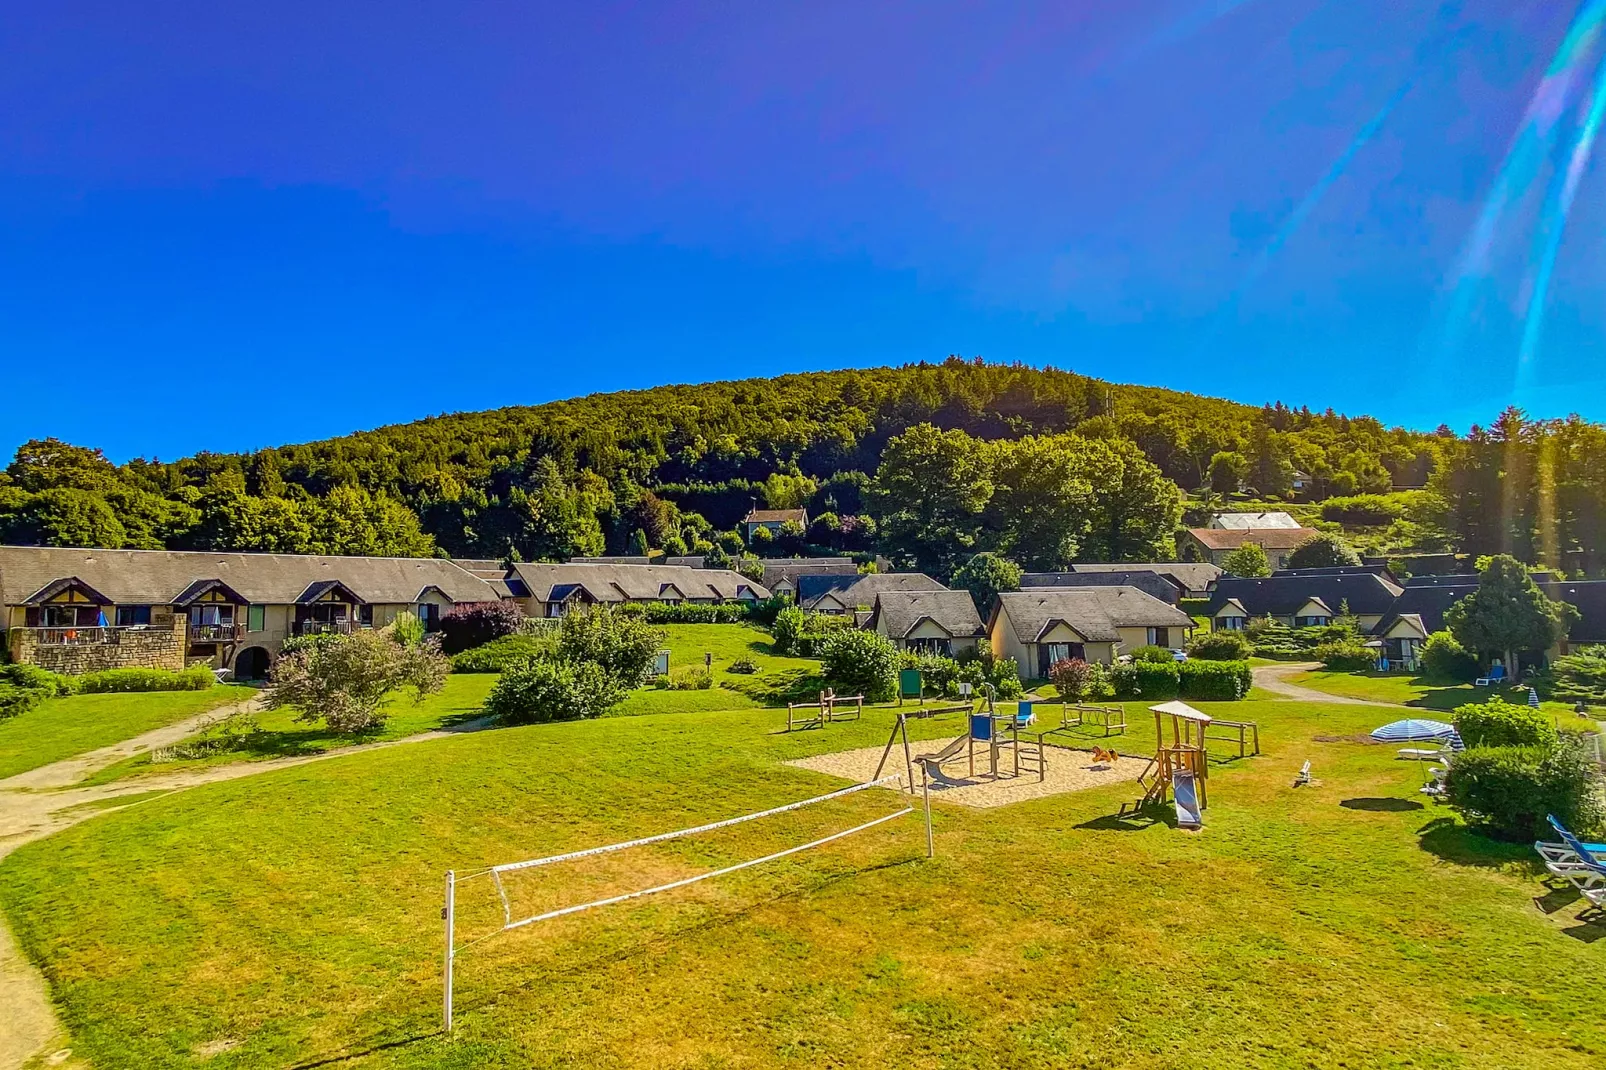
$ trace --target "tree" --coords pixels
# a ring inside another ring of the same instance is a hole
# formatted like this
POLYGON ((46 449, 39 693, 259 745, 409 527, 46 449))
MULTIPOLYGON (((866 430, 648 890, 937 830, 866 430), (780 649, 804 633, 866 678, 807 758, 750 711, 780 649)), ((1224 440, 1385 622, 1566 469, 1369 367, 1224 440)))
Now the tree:
POLYGON ((1271 574, 1270 563, 1263 547, 1256 543, 1246 542, 1229 553, 1223 561, 1223 571, 1230 575, 1247 578, 1267 577, 1271 574))
POLYGON ((1248 475, 1250 468, 1249 461, 1241 453, 1225 451, 1214 454, 1211 458, 1209 465, 1209 477, 1211 489, 1220 494, 1231 494, 1239 491, 1248 475))
POLYGON ((1533 580, 1526 567, 1510 554, 1491 557, 1481 572, 1477 589, 1447 609, 1444 620, 1453 637, 1464 647, 1486 656, 1503 655, 1511 678, 1519 677, 1518 651, 1545 651, 1565 635, 1579 617, 1578 610, 1569 604, 1550 600, 1533 580))
POLYGON ((600 666, 610 680, 622 690, 634 689, 644 682, 656 656, 665 641, 665 633, 652 627, 640 616, 598 606, 565 614, 560 623, 556 648, 557 658, 576 664, 592 663, 600 666))
POLYGON ((862 695, 866 701, 876 702, 889 700, 895 696, 899 661, 898 651, 888 639, 872 631, 840 627, 830 632, 821 643, 822 670, 826 680, 839 695, 862 695))
POLYGON ((929 424, 919 424, 887 442, 870 496, 879 516, 884 545, 894 554, 912 562, 917 568, 946 577, 975 550, 980 532, 982 513, 994 493, 989 460, 980 444, 960 430, 941 431, 929 424))
POLYGON ((282 654, 271 670, 270 685, 265 694, 265 708, 295 707, 297 722, 310 723, 322 721, 332 730, 345 735, 375 730, 383 725, 388 715, 380 706, 385 695, 404 687, 412 688, 417 702, 442 688, 449 665, 433 642, 405 645, 378 631, 360 631, 347 635, 330 635, 282 654))
POLYGON ((1086 479, 1093 488, 1088 531, 1081 550, 1082 560, 1117 562, 1167 560, 1173 555, 1174 537, 1182 518, 1182 492, 1130 442, 1118 440, 1088 443, 1086 479))
POLYGON ((1076 436, 1065 435, 991 444, 994 493, 986 511, 986 526, 1001 550, 1030 570, 1061 571, 1074 560, 1095 514, 1093 487, 1088 479, 1089 453, 1099 448, 1076 436))
POLYGON ((1320 533, 1311 537, 1298 545, 1290 554, 1285 566, 1292 569, 1315 568, 1326 568, 1346 566, 1360 566, 1361 557, 1338 535, 1330 533, 1320 533))
POLYGON ((1019 590, 1022 573, 1022 569, 1012 561, 996 553, 984 552, 976 555, 954 572, 952 586, 968 590, 979 609, 985 612, 999 592, 1019 590))
POLYGON ((638 528, 632 535, 628 548, 629 554, 633 556, 648 556, 650 552, 650 547, 647 534, 644 529, 638 528))

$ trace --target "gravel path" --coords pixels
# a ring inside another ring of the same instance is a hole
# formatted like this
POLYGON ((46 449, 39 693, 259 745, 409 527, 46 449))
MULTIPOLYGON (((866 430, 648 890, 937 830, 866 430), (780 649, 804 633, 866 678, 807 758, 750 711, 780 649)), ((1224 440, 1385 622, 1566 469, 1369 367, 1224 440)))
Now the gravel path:
MULTIPOLYGON (((1123 757, 1110 764, 1093 763, 1091 752, 1050 745, 1045 747, 1044 777, 1040 782, 1035 771, 1012 777, 1013 763, 1006 750, 999 763, 1004 775, 995 778, 987 769, 985 748, 978 748, 976 774, 971 776, 966 758, 945 764, 941 776, 930 780, 931 797, 979 808, 987 808, 1118 783, 1135 781, 1148 762, 1145 758, 1123 757)), ((880 746, 826 754, 785 763, 860 783, 872 780, 884 748, 880 746)), ((906 772, 901 748, 895 748, 882 776, 906 772)), ((939 751, 943 741, 929 741, 913 745, 914 755, 939 751)), ((916 763, 914 777, 920 778, 920 765, 916 763)))
POLYGON ((1413 709, 1400 704, 1379 702, 1332 694, 1290 682, 1286 678, 1299 673, 1320 669, 1321 664, 1313 662, 1302 662, 1260 666, 1252 670, 1254 686, 1285 699, 1332 704, 1359 705, 1391 709, 1413 709))
MULTIPOLYGON (((96 816, 177 791, 353 754, 448 737, 489 727, 488 717, 391 741, 338 749, 316 755, 219 765, 162 775, 134 777, 104 785, 78 788, 69 787, 100 769, 145 750, 174 744, 228 710, 216 710, 137 737, 0 781, 0 859, 18 848, 96 816)), ((72 1058, 68 1049, 59 1047, 68 1036, 54 1015, 42 976, 22 954, 8 928, 0 922, 0 1040, 0 1070, 20 1070, 41 1053, 56 1048, 46 1065, 69 1067, 88 1065, 72 1058)))

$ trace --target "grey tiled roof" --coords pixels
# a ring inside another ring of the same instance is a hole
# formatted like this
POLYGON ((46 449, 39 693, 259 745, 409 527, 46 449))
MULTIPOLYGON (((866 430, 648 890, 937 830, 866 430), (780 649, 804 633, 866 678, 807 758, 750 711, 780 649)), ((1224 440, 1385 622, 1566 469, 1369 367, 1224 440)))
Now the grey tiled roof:
POLYGON ((897 638, 906 638, 916 625, 928 618, 941 627, 952 637, 977 637, 986 633, 969 591, 942 590, 938 591, 896 591, 884 592, 877 595, 869 620, 871 627, 880 622, 888 635, 897 638))
POLYGON ((993 608, 993 614, 1005 613, 1018 641, 1032 644, 1052 622, 1062 621, 1091 642, 1115 642, 1120 640, 1119 628, 1155 627, 1164 628, 1193 626, 1191 618, 1179 609, 1131 587, 1086 587, 1082 588, 1042 588, 999 594, 993 608))

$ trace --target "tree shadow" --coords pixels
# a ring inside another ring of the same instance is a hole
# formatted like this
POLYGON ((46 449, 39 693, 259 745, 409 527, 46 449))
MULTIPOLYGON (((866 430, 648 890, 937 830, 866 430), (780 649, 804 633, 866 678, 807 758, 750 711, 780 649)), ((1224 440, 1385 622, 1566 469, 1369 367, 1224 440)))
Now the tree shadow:
POLYGON ((388 1041, 378 1042, 371 1040, 354 1042, 346 1048, 329 1055, 316 1058, 312 1060, 291 1065, 287 1070, 311 1070, 361 1058, 381 1052, 402 1048, 420 1041, 445 1035, 441 1030, 431 1032, 417 1033, 407 1037, 388 1041))
POLYGON ((1419 846, 1442 860, 1460 865, 1494 868, 1507 868, 1515 865, 1531 872, 1541 868, 1530 846, 1501 842, 1471 829, 1451 817, 1438 817, 1430 821, 1419 830, 1419 846))
POLYGON ((1425 809, 1422 803, 1412 800, 1384 797, 1378 798, 1354 798, 1342 800, 1339 805, 1346 809, 1369 812, 1405 812, 1425 809))
POLYGON ((1104 815, 1073 826, 1074 828, 1096 831, 1133 832, 1141 831, 1161 825, 1176 829, 1175 815, 1161 806, 1149 806, 1138 812, 1127 814, 1104 815))

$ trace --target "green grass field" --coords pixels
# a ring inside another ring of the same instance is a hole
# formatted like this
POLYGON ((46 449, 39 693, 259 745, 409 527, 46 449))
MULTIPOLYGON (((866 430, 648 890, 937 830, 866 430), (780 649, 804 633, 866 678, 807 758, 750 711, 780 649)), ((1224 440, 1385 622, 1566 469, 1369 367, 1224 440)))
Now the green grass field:
POLYGON ((211 709, 248 698, 254 692, 246 687, 220 686, 203 691, 94 694, 51 699, 20 715, 0 721, 0 779, 138 736, 211 709))
MULTIPOLYGON (((1478 688, 1470 684, 1448 685, 1435 684, 1423 678, 1400 673, 1360 672, 1335 672, 1316 670, 1289 676, 1289 682, 1332 694, 1372 701, 1410 705, 1443 712, 1451 712, 1464 705, 1485 702, 1496 696, 1515 704, 1527 704, 1526 687, 1478 688)), ((1574 717, 1571 705, 1563 703, 1542 702, 1541 707, 1545 712, 1566 718, 1574 717)))
MULTIPOLYGON (((1606 924, 1580 921, 1577 899, 1546 891, 1525 848, 1484 842, 1417 795, 1422 770, 1354 739, 1375 725, 1375 709, 1254 701, 1229 708, 1261 723, 1264 757, 1215 765, 1203 832, 1113 816, 1135 789, 1117 786, 983 810, 937 805, 937 859, 927 862, 917 814, 813 852, 679 892, 495 936, 460 956, 455 1036, 438 1036, 442 873, 613 841, 754 810, 841 786, 841 781, 779 764, 784 759, 884 742, 892 714, 785 736, 776 710, 687 712, 491 731, 347 757, 153 799, 20 849, 0 864, 0 900, 27 954, 44 968, 76 1053, 102 1066, 560 1067, 1365 1067, 1594 1068, 1606 1054, 1606 924), (1294 789, 1293 774, 1308 758, 1318 783, 1294 789)), ((797 816, 526 875, 508 886, 517 912, 532 911, 756 856, 890 811, 898 800, 875 790, 797 816)), ((493 932, 502 912, 483 878, 460 888, 459 939, 493 932)), ((1133 703, 1126 753, 1152 747, 1152 721, 1133 703)), ((954 720, 915 723, 917 738, 955 735, 954 720)))

